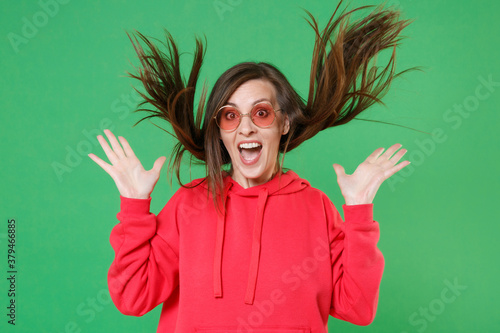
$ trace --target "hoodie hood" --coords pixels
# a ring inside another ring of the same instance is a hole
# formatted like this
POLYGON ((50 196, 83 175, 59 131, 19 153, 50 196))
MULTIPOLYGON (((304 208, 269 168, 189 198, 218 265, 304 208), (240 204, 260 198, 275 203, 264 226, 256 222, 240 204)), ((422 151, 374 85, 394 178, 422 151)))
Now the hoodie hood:
MULTIPOLYGON (((223 202, 227 203, 227 197, 231 195, 243 197, 257 197, 257 204, 255 212, 250 262, 246 293, 244 302, 247 304, 253 304, 256 289, 261 249, 261 238, 264 215, 268 198, 270 196, 291 194, 300 191, 310 186, 308 181, 300 178, 295 172, 290 170, 285 173, 277 174, 270 180, 267 183, 245 189, 240 184, 233 180, 229 174, 225 173, 224 178, 223 202)), ((226 207, 220 207, 222 212, 218 214, 216 229, 215 251, 213 269, 214 291, 214 297, 222 297, 222 261, 225 230, 226 214, 225 216, 226 207)), ((205 182, 201 185, 208 189, 205 182)))

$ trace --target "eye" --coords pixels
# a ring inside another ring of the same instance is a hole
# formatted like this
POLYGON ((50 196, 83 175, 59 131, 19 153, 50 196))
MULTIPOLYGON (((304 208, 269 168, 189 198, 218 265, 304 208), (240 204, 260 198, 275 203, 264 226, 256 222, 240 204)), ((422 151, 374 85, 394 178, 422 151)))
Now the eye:
POLYGON ((263 107, 264 108, 259 108, 255 111, 254 115, 259 118, 264 118, 268 117, 270 112, 267 108, 263 107))
POLYGON ((237 119, 238 115, 237 114, 234 110, 225 110, 223 114, 224 119, 229 120, 233 120, 237 119))

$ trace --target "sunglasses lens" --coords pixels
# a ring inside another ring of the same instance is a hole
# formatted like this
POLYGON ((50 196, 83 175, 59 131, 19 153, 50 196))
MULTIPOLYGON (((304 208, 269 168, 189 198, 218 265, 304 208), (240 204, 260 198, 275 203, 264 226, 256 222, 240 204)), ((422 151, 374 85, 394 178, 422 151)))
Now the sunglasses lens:
MULTIPOLYGON (((265 103, 260 103, 254 106, 250 114, 253 122, 256 126, 264 128, 271 126, 275 118, 275 112, 271 104, 265 103)), ((233 130, 239 126, 240 120, 241 115, 235 107, 229 106, 223 106, 217 114, 216 121, 219 127, 224 130, 233 130)))
POLYGON ((252 119, 255 124, 260 127, 267 127, 271 125, 272 124, 275 117, 275 113, 272 106, 266 103, 262 103, 258 104, 253 108, 251 113, 252 119))
POLYGON ((227 106, 223 107, 223 109, 222 107, 218 113, 217 120, 219 127, 225 130, 229 130, 233 129, 237 127, 239 123, 239 117, 240 117, 238 112, 235 108, 227 106))

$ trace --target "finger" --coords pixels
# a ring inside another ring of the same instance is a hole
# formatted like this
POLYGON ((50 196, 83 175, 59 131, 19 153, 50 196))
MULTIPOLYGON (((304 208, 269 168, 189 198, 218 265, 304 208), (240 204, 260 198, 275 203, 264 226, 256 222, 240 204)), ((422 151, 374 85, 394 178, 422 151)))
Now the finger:
POLYGON ((124 158, 125 156, 125 154, 123 150, 118 141, 114 135, 109 129, 105 129, 104 132, 108 138, 108 139, 110 142, 114 152, 120 158, 124 158))
POLYGON ((392 156, 395 151, 402 147, 402 145, 398 143, 397 143, 388 148, 380 157, 380 159, 387 160, 392 156))
POLYGON ((162 156, 155 161, 152 169, 155 173, 159 173, 161 170, 163 166, 165 161, 166 161, 166 157, 164 156, 162 156))
POLYGON ((406 153, 407 151, 406 149, 402 149, 400 150, 390 158, 390 162, 395 165, 406 153))
POLYGON ((337 176, 337 177, 341 177, 345 175, 345 171, 344 167, 338 164, 333 164, 334 171, 336 172, 337 176))
POLYGON ((407 166, 412 162, 406 160, 396 165, 392 168, 388 170, 384 173, 385 179, 389 178, 390 177, 394 174, 399 171, 403 168, 407 166))
POLYGON ((97 138, 100 144, 109 160, 113 165, 117 164, 119 160, 115 153, 110 147, 107 142, 102 135, 98 135, 97 138))
POLYGON ((135 154, 130 146, 128 142, 124 137, 120 136, 118 138, 120 142, 123 147, 125 153, 127 157, 136 157, 135 154))
POLYGON ((377 149, 367 157, 366 161, 370 163, 374 163, 380 155, 384 150, 386 148, 381 147, 377 149))
POLYGON ((87 155, 111 176, 112 176, 113 170, 112 166, 101 159, 95 155, 91 153, 87 155))

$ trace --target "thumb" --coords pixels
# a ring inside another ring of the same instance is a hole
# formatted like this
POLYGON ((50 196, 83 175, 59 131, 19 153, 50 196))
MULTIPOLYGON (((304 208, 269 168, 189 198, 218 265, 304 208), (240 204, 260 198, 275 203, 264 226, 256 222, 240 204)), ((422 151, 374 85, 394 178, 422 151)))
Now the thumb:
POLYGON ((166 158, 165 156, 161 156, 155 161, 152 169, 155 173, 159 173, 164 164, 165 160, 166 162, 166 158))
POLYGON ((340 166, 342 165, 337 164, 333 164, 333 167, 337 175, 337 177, 345 176, 345 171, 344 167, 340 166))

